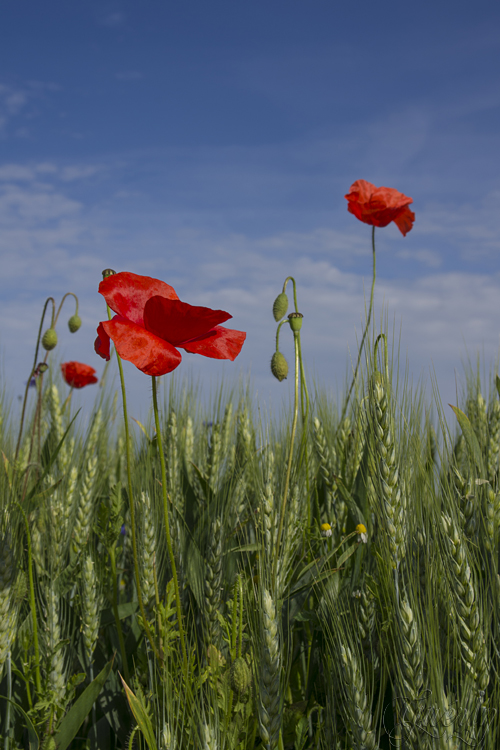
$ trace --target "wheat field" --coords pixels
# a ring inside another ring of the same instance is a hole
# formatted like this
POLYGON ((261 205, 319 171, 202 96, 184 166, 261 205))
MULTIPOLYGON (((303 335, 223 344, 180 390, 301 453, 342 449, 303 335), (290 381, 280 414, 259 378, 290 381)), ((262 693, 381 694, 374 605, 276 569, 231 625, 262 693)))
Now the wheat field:
POLYGON ((222 389, 209 409, 190 385, 167 383, 159 405, 169 531, 176 575, 167 544, 158 438, 153 421, 133 433, 131 479, 128 484, 124 432, 119 399, 104 387, 86 429, 49 371, 34 409, 27 417, 16 460, 17 425, 10 420, 4 398, 1 427, 0 500, 0 738, 4 750, 19 748, 148 748, 152 750, 272 750, 406 748, 440 749, 500 748, 500 680, 499 474, 500 438, 500 381, 485 383, 470 376, 467 391, 446 423, 437 397, 433 404, 394 375, 398 364, 382 357, 371 338, 349 402, 332 403, 319 388, 311 395, 309 410, 300 413, 292 443, 293 408, 278 420, 258 421, 248 389, 222 389))

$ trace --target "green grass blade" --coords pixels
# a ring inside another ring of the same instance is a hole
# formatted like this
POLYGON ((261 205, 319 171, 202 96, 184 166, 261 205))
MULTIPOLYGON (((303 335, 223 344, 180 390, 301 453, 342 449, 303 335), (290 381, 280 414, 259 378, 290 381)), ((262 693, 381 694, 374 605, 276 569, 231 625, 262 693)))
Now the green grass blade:
POLYGON ((483 478, 486 476, 481 450, 478 440, 470 421, 463 411, 449 404, 456 416, 465 439, 468 449, 476 464, 478 470, 483 478))
POLYGON ((130 708, 139 727, 147 743, 150 750, 158 750, 151 721, 144 707, 141 702, 128 686, 120 674, 120 678, 125 689, 130 708))
POLYGON ((92 707, 104 685, 112 668, 112 659, 85 690, 68 712, 61 722, 58 732, 54 739, 58 750, 66 750, 76 735, 79 729, 92 707))

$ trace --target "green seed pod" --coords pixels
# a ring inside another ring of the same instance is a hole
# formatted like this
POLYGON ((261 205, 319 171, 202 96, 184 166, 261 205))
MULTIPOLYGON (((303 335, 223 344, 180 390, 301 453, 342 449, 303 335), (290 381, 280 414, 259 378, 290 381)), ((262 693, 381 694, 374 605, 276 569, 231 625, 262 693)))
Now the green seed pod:
POLYGON ((115 275, 116 273, 117 272, 112 269, 109 268, 102 271, 103 280, 104 279, 112 275, 115 275))
POLYGON ((277 323, 286 315, 288 308, 288 298, 285 292, 281 292, 277 297, 274 302, 273 307, 273 315, 277 323))
POLYGON ((271 372, 280 382, 287 378, 288 372, 288 364, 284 356, 281 352, 277 351, 273 355, 271 362, 271 372))
POLYGON ((232 690, 240 696, 247 694, 251 686, 252 680, 252 674, 249 666, 243 657, 236 658, 231 667, 230 674, 230 683, 232 690))
POLYGON ((302 323, 303 315, 300 313, 294 312, 296 313, 289 313, 288 317, 291 329, 294 333, 300 331, 302 327, 302 323))
POLYGON ((45 350, 48 351, 52 350, 57 345, 58 339, 57 334, 54 328, 48 328, 45 332, 42 338, 42 345, 45 350))
POLYGON ((34 374, 36 377, 45 372, 49 369, 49 365, 48 364, 44 362, 40 362, 37 366, 37 367, 34 374))
POLYGON ((68 326, 71 333, 76 333, 74 332, 78 331, 81 326, 81 321, 80 317, 76 314, 75 314, 69 319, 68 324, 68 326))

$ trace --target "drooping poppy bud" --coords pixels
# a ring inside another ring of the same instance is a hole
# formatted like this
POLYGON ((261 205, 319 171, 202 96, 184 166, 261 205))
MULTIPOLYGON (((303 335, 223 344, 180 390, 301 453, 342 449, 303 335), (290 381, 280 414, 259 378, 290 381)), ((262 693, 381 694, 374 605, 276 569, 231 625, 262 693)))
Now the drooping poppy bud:
POLYGON ((81 326, 81 318, 76 314, 75 314, 69 319, 68 324, 68 326, 71 333, 76 333, 74 332, 78 331, 81 326))
POLYGON ((273 307, 273 315, 276 322, 278 322, 286 315, 288 308, 288 298, 286 293, 282 292, 277 297, 274 302, 273 307))
POLYGON ((48 364, 44 362, 40 362, 37 366, 34 372, 34 374, 35 378, 47 371, 49 369, 49 365, 48 364))
POLYGON ((282 353, 277 350, 273 355, 271 362, 271 371, 275 378, 277 378, 280 382, 287 378, 288 372, 288 364, 286 359, 282 353))
POLYGON ((43 348, 47 351, 51 351, 57 345, 58 339, 56 331, 54 328, 50 328, 45 331, 41 341, 43 348))
POLYGON ((291 329, 294 333, 300 331, 302 327, 302 323, 303 315, 297 312, 293 312, 288 315, 288 317, 291 329))

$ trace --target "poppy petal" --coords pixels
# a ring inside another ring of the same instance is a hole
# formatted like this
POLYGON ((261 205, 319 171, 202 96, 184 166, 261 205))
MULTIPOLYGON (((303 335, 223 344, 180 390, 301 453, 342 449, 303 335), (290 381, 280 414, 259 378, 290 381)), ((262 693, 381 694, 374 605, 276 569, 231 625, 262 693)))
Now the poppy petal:
POLYGON ((121 272, 104 278, 99 285, 99 291, 104 297, 108 305, 114 312, 131 321, 140 325, 144 325, 143 318, 144 309, 147 302, 151 297, 157 296, 178 301, 178 296, 173 288, 164 282, 147 276, 143 276, 128 272, 121 272))
POLYGON ((351 186, 348 194, 344 196, 348 201, 358 203, 365 203, 369 202, 371 196, 376 189, 376 186, 365 180, 356 180, 351 186))
POLYGON ((79 389, 91 384, 95 384, 99 381, 95 376, 95 369, 88 365, 75 361, 61 363, 61 369, 65 382, 71 387, 79 389))
POLYGON ((107 361, 111 360, 110 359, 110 339, 103 327, 102 321, 98 326, 97 331, 97 337, 94 344, 94 348, 97 354, 107 361))
POLYGON ((408 205, 412 203, 413 199, 392 188, 383 187, 377 188, 372 184, 364 180, 358 180, 351 186, 350 191, 345 197, 348 201, 348 210, 360 220, 370 225, 383 228, 393 221, 397 224, 404 236, 411 229, 416 215, 408 209, 408 205))
POLYGON ((246 338, 246 333, 217 326, 211 331, 195 340, 181 346, 187 351, 217 359, 228 359, 233 361, 239 354, 246 338))
POLYGON ((224 311, 190 305, 179 300, 166 299, 160 296, 155 296, 147 301, 144 310, 144 324, 146 329, 152 333, 175 346, 181 346, 208 333, 219 324, 231 318, 230 314, 224 311))
POLYGON ((119 316, 115 316, 112 320, 101 323, 107 334, 113 341, 119 356, 135 365, 138 369, 150 376, 160 376, 172 371, 180 364, 182 357, 178 350, 168 342, 155 335, 141 326, 119 316))
POLYGON ((395 223, 398 227, 404 236, 412 229, 415 218, 415 213, 411 211, 407 206, 394 220, 395 223))

